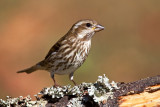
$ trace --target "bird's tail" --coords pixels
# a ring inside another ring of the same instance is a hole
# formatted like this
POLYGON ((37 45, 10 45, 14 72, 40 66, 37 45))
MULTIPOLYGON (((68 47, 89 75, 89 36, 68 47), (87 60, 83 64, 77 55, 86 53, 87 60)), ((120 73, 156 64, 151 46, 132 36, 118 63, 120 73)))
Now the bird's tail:
POLYGON ((17 72, 18 73, 24 73, 24 72, 28 74, 33 72, 37 70, 40 70, 41 69, 40 65, 36 65, 38 64, 35 65, 31 67, 17 72))

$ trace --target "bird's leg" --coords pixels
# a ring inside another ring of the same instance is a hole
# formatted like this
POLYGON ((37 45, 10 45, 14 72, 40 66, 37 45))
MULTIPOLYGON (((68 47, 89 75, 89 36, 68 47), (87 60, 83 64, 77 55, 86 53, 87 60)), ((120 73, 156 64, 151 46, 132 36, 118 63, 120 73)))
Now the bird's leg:
POLYGON ((57 85, 57 84, 54 77, 54 72, 50 72, 51 77, 54 83, 54 87, 58 87, 60 85, 57 85))
POLYGON ((74 84, 75 86, 76 84, 76 83, 73 79, 73 72, 69 74, 69 78, 74 84))

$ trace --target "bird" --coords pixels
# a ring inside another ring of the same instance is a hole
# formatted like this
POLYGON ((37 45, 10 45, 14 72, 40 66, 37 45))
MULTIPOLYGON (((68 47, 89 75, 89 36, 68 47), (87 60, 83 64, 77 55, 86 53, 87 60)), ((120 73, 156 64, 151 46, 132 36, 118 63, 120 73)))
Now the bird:
POLYGON ((73 82, 74 85, 76 85, 76 83, 73 79, 73 75, 76 70, 82 65, 88 56, 91 46, 91 40, 95 33, 100 31, 105 29, 104 28, 104 27, 96 22, 95 20, 89 19, 84 19, 76 22, 65 35, 58 40, 51 48, 45 58, 41 61, 30 67, 23 70, 16 72, 19 73, 25 73, 29 74, 38 70, 45 70, 51 73, 50 74, 50 75, 53 80, 55 88, 57 86, 59 86, 56 81, 54 77, 55 74, 62 75, 69 75, 69 79, 73 82))

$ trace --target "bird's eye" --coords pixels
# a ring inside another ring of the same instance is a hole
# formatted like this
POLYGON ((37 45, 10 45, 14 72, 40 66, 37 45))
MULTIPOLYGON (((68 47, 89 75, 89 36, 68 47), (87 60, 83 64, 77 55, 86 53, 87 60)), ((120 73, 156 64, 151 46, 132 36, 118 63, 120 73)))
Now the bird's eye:
POLYGON ((86 23, 87 28, 88 27, 89 27, 93 26, 89 23, 86 23))

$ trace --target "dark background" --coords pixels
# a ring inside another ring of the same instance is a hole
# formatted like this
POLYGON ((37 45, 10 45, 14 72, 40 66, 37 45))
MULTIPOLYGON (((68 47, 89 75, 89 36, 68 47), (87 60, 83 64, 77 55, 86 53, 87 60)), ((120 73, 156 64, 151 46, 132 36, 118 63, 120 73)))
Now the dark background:
MULTIPOLYGON (((97 80, 97 76, 105 74, 111 81, 120 82, 128 82, 133 81, 150 76, 160 75, 160 0, 91 0, 81 0, 77 1, 73 0, 65 0, 61 1, 55 0, 46 0, 48 1, 40 0, 16 0, 12 1, 2 0, 0 2, 0 98, 5 99, 6 95, 17 97, 21 95, 25 96, 29 94, 33 97, 33 95, 38 93, 42 88, 52 86, 53 82, 50 77, 49 73, 42 71, 38 71, 29 75, 25 74, 17 74, 16 72, 32 65, 43 59, 53 44, 69 30, 73 23, 81 19, 94 19, 102 25, 105 26, 105 30, 96 34, 92 40, 92 47, 88 58, 81 68, 75 72, 74 80, 79 84, 82 82, 94 82, 97 80)), ((62 85, 73 84, 69 81, 68 76, 56 76, 57 82, 62 85)))

